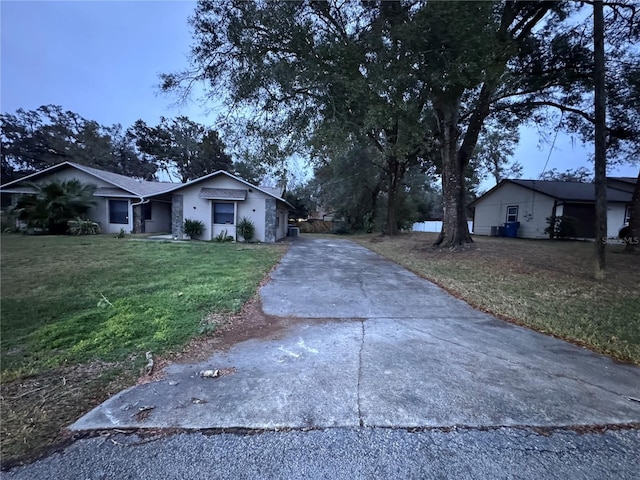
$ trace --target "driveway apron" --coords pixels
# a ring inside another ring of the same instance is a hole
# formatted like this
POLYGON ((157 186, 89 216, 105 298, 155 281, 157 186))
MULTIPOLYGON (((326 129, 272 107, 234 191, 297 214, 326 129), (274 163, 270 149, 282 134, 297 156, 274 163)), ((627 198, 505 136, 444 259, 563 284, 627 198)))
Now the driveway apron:
POLYGON ((119 428, 200 428, 295 429, 369 426, 392 427, 441 427, 556 426, 640 423, 640 370, 565 342, 508 323, 473 309, 428 281, 350 241, 341 239, 300 239, 295 241, 260 293, 264 312, 268 315, 297 318, 281 336, 244 341, 195 365, 174 364, 166 369, 166 379, 130 388, 116 395, 75 422, 70 428, 76 430, 119 428), (214 369, 232 372, 219 378, 202 378, 197 372, 214 369))

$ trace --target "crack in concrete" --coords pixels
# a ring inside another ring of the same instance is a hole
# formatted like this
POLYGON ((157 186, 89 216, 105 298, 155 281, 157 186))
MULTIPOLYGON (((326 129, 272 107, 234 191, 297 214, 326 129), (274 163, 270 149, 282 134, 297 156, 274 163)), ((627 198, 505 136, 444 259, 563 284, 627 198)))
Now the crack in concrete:
POLYGON ((365 427, 364 421, 362 416, 361 405, 361 382, 363 367, 363 361, 362 354, 364 346, 365 336, 365 320, 361 318, 362 335, 361 339, 361 343, 359 351, 359 364, 358 368, 357 391, 357 398, 358 418, 360 427, 365 427))

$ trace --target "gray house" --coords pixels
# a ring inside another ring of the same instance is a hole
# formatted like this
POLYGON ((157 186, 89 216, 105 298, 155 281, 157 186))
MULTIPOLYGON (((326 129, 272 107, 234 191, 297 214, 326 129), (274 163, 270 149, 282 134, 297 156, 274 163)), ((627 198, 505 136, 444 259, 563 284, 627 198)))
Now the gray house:
POLYGON ((286 236, 290 205, 281 197, 282 191, 276 188, 255 186, 227 172, 219 171, 184 184, 168 182, 153 182, 140 180, 69 162, 64 162, 4 185, 0 189, 3 195, 10 194, 14 203, 19 195, 35 193, 29 184, 76 179, 86 184, 94 184, 97 188, 94 194, 98 204, 88 212, 87 217, 99 223, 103 233, 118 233, 121 229, 133 233, 169 233, 178 238, 183 238, 183 223, 185 219, 201 220, 205 226, 201 239, 209 240, 224 230, 231 236, 236 237, 236 223, 243 217, 250 219, 256 227, 255 241, 274 242, 286 236))
MULTIPOLYGON (((594 238, 595 212, 595 185, 590 183, 532 180, 506 179, 474 201, 470 205, 474 210, 474 235, 490 235, 493 227, 509 222, 519 222, 518 237, 527 238, 549 238, 545 231, 548 225, 547 218, 554 216, 558 217, 564 215, 572 217, 577 221, 577 238, 594 238)), ((608 237, 617 237, 620 229, 629 219, 633 192, 637 179, 628 177, 609 177, 607 181, 607 209, 608 237)))

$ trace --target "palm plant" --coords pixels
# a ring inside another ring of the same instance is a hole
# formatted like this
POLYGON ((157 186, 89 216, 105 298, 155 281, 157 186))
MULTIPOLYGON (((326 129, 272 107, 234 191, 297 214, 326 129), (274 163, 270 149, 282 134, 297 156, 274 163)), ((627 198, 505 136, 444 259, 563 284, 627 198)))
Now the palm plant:
POLYGON ((247 217, 243 217, 240 221, 237 226, 237 232, 243 237, 244 241, 248 243, 252 241, 255 234, 255 226, 251 220, 247 217))
POLYGON ((93 195, 97 187, 89 184, 83 184, 77 179, 62 181, 53 181, 42 184, 32 183, 28 185, 35 190, 34 194, 24 195, 17 202, 15 210, 18 220, 22 221, 30 228, 37 228, 42 229, 52 234, 63 234, 67 232, 67 221, 84 216, 91 207, 97 203, 93 195))

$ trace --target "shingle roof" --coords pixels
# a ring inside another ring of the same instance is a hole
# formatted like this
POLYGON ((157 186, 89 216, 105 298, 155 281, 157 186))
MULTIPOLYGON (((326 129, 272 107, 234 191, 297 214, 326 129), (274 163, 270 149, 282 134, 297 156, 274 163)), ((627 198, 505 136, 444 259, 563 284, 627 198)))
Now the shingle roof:
POLYGON ((104 197, 130 197, 132 194, 120 188, 99 187, 95 190, 94 195, 104 197))
POLYGON ((177 184, 170 182, 156 182, 134 179, 130 177, 89 167, 71 162, 66 162, 70 165, 76 168, 122 188, 141 197, 147 197, 167 190, 177 184))
POLYGON ((272 194, 270 195, 274 196, 282 199, 283 189, 279 187, 259 186, 259 188, 267 193, 272 194))
MULTIPOLYGON (((592 183, 568 182, 558 181, 526 180, 514 179, 505 181, 539 192, 559 200, 581 202, 591 202, 595 201, 595 185, 592 183)), ((632 194, 628 192, 609 187, 607 187, 607 200, 610 202, 631 202, 632 194)))
POLYGON ((288 202, 281 197, 282 190, 272 187, 258 187, 248 182, 225 171, 221 170, 186 183, 162 182, 154 182, 134 179, 126 176, 89 167, 71 162, 63 162, 36 173, 8 183, 2 186, 3 190, 8 187, 36 178, 44 174, 56 171, 69 166, 77 169, 101 179, 138 197, 150 197, 161 194, 166 194, 208 179, 221 175, 225 175, 236 180, 250 188, 255 188, 285 203, 288 207, 293 208, 288 202))
MULTIPOLYGON (((115 173, 105 171, 71 162, 63 162, 43 170, 3 185, 3 190, 7 187, 20 184, 22 182, 34 179, 44 174, 60 170, 70 166, 107 182, 135 196, 142 197, 148 197, 168 190, 178 184, 170 182, 156 182, 139 180, 115 173)), ((5 191, 10 191, 10 188, 5 191)))

